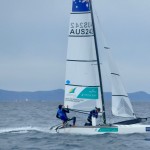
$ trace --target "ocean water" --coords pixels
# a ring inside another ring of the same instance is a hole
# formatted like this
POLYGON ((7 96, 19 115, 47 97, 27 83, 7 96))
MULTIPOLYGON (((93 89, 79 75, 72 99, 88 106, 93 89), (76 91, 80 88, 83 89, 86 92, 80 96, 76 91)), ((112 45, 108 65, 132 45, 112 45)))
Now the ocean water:
MULTIPOLYGON (((60 123, 60 120, 55 119, 57 108, 60 102, 35 102, 29 101, 27 102, 0 102, 0 150, 71 150, 115 150, 142 150, 140 149, 146 150, 150 150, 150 134, 140 134, 118 135, 113 134, 95 135, 76 135, 60 134, 56 134, 50 133, 49 128, 54 125, 60 123)), ((150 102, 135 102, 133 103, 136 114, 143 117, 150 116, 150 102)), ((114 121, 120 120, 120 118, 115 118, 111 116, 110 105, 109 101, 106 104, 107 121, 111 123, 114 121)), ((87 115, 72 113, 68 114, 72 116, 77 116, 77 124, 83 124, 87 117, 87 115)), ((150 120, 148 122, 150 125, 150 120)))

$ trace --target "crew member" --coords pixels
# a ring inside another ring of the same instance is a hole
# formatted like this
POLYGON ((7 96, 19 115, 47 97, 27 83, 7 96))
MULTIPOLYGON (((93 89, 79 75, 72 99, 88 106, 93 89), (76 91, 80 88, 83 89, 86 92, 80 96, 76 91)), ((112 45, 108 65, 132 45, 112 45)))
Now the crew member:
POLYGON ((75 126, 76 121, 76 117, 68 118, 66 113, 69 113, 68 105, 66 109, 63 105, 59 105, 58 108, 58 109, 56 117, 62 120, 63 122, 63 128, 67 122, 73 120, 73 126, 75 126))
POLYGON ((85 126, 91 126, 92 124, 92 117, 98 118, 98 113, 100 112, 100 108, 95 107, 95 109, 89 112, 91 113, 88 115, 87 121, 90 123, 85 123, 85 126))

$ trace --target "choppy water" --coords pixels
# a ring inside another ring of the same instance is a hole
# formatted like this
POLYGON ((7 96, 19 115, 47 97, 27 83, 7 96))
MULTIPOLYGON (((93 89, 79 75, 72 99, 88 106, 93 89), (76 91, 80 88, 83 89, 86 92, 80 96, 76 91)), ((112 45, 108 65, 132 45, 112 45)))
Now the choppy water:
MULTIPOLYGON (((54 125, 61 122, 55 118, 57 107, 59 103, 57 102, 32 102, 0 102, 0 150, 64 150, 68 149, 75 150, 100 150, 98 149, 106 150, 110 149, 111 150, 128 150, 126 149, 135 150, 150 150, 150 134, 140 134, 120 135, 108 134, 91 136, 79 135, 74 135, 54 134, 50 133, 49 128, 54 125)), ((134 108, 136 113, 140 116, 150 116, 150 102, 139 102, 134 104, 134 108)), ((72 115, 76 115, 77 117, 78 124, 82 124, 80 120, 86 120, 86 116, 79 114, 69 114, 72 115)), ((111 122, 115 120, 115 118, 110 119, 111 117, 111 112, 108 110, 111 104, 107 103, 107 110, 108 121, 111 122)), ((150 125, 150 120, 148 122, 150 125)))

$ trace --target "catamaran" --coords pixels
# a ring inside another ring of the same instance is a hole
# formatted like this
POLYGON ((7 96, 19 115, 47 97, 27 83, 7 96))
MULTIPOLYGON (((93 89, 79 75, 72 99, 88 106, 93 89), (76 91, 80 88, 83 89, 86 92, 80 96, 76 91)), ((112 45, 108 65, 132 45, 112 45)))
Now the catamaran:
POLYGON ((119 134, 142 133, 150 133, 150 125, 143 124, 141 123, 149 118, 138 118, 135 114, 132 105, 126 92, 121 81, 120 76, 116 67, 109 52, 109 47, 104 47, 108 54, 110 70, 112 85, 112 115, 117 116, 130 118, 132 119, 124 121, 111 124, 108 124, 106 118, 105 110, 103 86, 101 70, 101 66, 99 58, 99 52, 95 25, 93 9, 92 4, 92 0, 73 0, 72 5, 72 11, 70 15, 70 21, 68 41, 68 45, 66 65, 66 73, 65 92, 64 105, 70 109, 75 110, 81 112, 89 112, 96 107, 100 108, 102 112, 101 117, 104 123, 96 125, 96 119, 92 118, 92 126, 74 126, 76 127, 58 125, 51 127, 51 130, 58 133, 84 134, 95 134, 114 133, 119 134))

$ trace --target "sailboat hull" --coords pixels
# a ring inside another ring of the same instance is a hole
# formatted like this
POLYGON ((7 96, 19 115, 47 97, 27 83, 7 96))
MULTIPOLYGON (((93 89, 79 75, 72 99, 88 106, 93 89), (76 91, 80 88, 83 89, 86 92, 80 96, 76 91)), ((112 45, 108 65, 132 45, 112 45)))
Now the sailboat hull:
POLYGON ((108 133, 121 134, 125 134, 142 133, 150 133, 150 125, 143 125, 138 124, 134 125, 118 125, 112 126, 114 125, 108 126, 85 126, 69 127, 51 129, 54 131, 55 129, 56 133, 76 134, 91 135, 103 134, 108 133))

